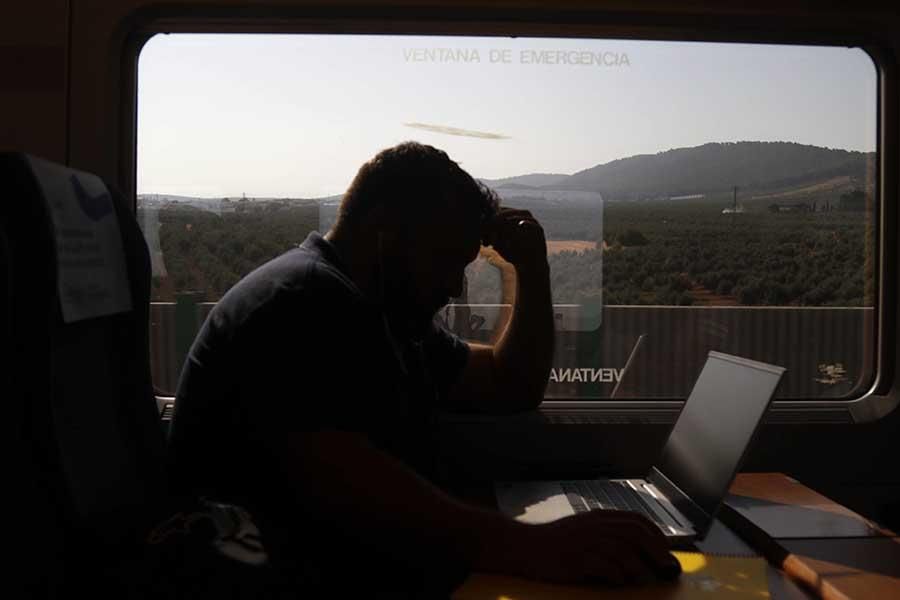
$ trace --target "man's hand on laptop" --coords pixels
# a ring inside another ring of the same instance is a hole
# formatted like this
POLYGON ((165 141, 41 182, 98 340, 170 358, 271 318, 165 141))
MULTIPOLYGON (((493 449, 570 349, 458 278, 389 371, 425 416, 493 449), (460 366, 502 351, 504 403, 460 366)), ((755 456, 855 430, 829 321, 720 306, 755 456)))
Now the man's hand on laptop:
POLYGON ((680 564, 669 551, 667 541, 658 528, 642 516, 635 513, 604 510, 579 514, 549 523, 537 525, 516 524, 509 528, 507 535, 498 536, 486 545, 484 560, 495 570, 523 577, 559 583, 600 582, 617 585, 675 579, 681 572, 680 564))

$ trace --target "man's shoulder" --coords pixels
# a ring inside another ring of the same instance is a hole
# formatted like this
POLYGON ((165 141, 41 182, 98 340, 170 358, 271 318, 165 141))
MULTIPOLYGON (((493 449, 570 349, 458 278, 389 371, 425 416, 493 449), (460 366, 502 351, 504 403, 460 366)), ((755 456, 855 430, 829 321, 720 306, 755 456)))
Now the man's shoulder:
POLYGON ((364 302, 363 297, 349 278, 320 254, 303 247, 299 247, 288 251, 262 265, 243 278, 224 295, 213 310, 210 316, 218 327, 224 329, 237 329, 249 323, 264 320, 269 315, 280 313, 289 313, 292 320, 315 318, 314 314, 304 314, 304 308, 315 308, 318 315, 323 310, 344 310, 364 302))
POLYGON ((271 295, 304 293, 327 294, 362 300, 362 296, 350 278, 324 256, 308 248, 300 246, 285 253, 263 265, 246 278, 249 284, 256 286, 260 285, 271 290, 271 295))

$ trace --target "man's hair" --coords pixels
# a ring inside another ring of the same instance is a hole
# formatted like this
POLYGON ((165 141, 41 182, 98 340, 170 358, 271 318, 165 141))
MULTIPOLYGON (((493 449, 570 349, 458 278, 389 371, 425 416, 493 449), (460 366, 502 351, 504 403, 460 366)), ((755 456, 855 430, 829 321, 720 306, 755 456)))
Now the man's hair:
POLYGON ((484 224, 498 212, 499 198, 497 194, 473 178, 444 152, 431 146, 409 141, 381 151, 360 168, 343 198, 337 216, 336 227, 363 223, 374 208, 381 206, 392 216, 403 215, 395 221, 399 227, 404 223, 415 224, 440 215, 443 210, 457 208, 474 211, 484 224))

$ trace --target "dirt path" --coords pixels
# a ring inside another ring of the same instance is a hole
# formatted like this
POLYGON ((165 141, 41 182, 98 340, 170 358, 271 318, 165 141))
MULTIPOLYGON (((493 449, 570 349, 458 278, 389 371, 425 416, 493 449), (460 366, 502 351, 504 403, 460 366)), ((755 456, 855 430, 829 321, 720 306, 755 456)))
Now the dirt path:
POLYGON ((740 304, 734 296, 728 295, 718 295, 704 287, 695 283, 688 292, 694 300, 694 306, 739 306, 740 304))

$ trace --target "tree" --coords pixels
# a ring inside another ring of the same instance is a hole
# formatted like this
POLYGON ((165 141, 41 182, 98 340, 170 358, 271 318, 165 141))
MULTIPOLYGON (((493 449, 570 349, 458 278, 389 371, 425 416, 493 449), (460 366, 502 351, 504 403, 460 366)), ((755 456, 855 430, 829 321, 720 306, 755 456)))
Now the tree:
POLYGON ((628 229, 619 236, 619 241, 622 245, 627 247, 632 246, 643 246, 648 244, 647 238, 639 231, 632 229, 628 229))
POLYGON ((841 195, 838 208, 842 211, 865 211, 866 207, 866 195, 863 190, 855 189, 850 192, 841 195))

